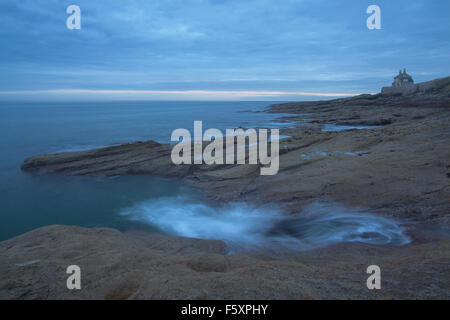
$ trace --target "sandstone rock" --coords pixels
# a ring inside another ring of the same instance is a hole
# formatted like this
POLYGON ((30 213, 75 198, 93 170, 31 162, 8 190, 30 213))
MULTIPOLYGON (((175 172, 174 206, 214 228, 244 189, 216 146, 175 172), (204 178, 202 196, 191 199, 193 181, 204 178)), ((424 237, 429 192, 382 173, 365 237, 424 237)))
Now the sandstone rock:
POLYGON ((123 233, 110 229, 87 229, 79 227, 51 226, 35 230, 15 238, 0 243, 0 299, 312 299, 384 299, 389 296, 395 299, 436 298, 450 298, 448 289, 450 284, 448 265, 450 261, 450 240, 403 247, 375 247, 363 245, 339 245, 307 252, 278 255, 251 256, 243 254, 224 254, 224 246, 220 241, 200 240, 166 236, 148 233, 123 233), (372 291, 366 288, 366 267, 371 264, 378 264, 382 269, 382 291, 372 291), (78 265, 81 269, 81 290, 68 290, 66 286, 66 268, 70 265, 78 265))
POLYGON ((450 98, 444 88, 437 91, 438 95, 364 95, 343 99, 273 105, 266 111, 292 113, 287 119, 293 126, 281 130, 281 134, 291 136, 280 143, 280 172, 274 176, 259 176, 259 166, 242 165, 238 166, 173 165, 170 160, 170 146, 149 141, 80 152, 37 156, 24 160, 23 171, 41 174, 54 173, 89 176, 108 176, 134 173, 179 177, 185 184, 198 188, 218 203, 233 201, 247 201, 256 205, 273 203, 286 213, 298 213, 306 205, 314 201, 335 202, 351 207, 365 207, 374 213, 393 216, 409 222, 413 227, 409 234, 413 239, 412 245, 377 247, 359 244, 343 244, 302 252, 269 252, 228 254, 225 244, 220 241, 190 239, 135 232, 122 233, 111 229, 87 229, 76 227, 54 226, 46 227, 0 243, 0 299, 288 299, 371 298, 384 299, 449 298, 450 226, 449 144, 450 98), (83 272, 83 290, 67 291, 65 268, 72 264, 81 265, 83 272), (384 272, 381 293, 366 289, 366 266, 378 264, 384 272), (322 132, 323 124, 338 125, 377 125, 377 128, 334 132, 322 132))

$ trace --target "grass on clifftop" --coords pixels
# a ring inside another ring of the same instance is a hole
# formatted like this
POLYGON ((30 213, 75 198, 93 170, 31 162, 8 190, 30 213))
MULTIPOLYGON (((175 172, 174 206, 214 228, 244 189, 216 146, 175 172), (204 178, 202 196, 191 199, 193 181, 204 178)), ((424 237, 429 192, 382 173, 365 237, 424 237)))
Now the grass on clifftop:
POLYGON ((433 88, 431 88, 425 91, 425 94, 445 94, 450 93, 450 77, 447 77, 438 79, 432 81, 433 85, 433 88))

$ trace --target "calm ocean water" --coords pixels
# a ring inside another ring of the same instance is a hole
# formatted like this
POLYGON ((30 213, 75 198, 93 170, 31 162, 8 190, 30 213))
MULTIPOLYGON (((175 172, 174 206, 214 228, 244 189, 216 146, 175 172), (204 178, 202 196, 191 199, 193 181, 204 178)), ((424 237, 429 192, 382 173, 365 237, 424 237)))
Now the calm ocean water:
POLYGON ((241 112, 249 110, 262 110, 273 102, 144 102, 20 103, 9 103, 1 102, 0 107, 0 147, 1 151, 0 164, 0 240, 4 240, 41 226, 52 224, 63 224, 87 226, 107 226, 120 228, 141 227, 138 223, 134 224, 120 214, 123 210, 140 202, 184 195, 190 192, 178 184, 175 180, 141 176, 120 177, 106 179, 54 176, 38 176, 21 172, 20 166, 24 158, 35 155, 65 151, 74 151, 133 141, 152 139, 161 142, 169 142, 172 130, 179 128, 193 129, 193 120, 203 120, 204 129, 211 128, 225 129, 239 126, 254 127, 267 125, 275 116, 270 114, 241 112))

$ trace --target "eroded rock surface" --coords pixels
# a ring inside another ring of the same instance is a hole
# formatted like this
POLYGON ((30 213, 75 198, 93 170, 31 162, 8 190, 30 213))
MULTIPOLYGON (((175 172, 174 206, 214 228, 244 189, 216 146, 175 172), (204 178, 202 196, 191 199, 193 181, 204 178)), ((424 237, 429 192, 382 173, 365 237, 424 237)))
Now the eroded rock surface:
POLYGON ((274 176, 260 176, 258 165, 172 165, 170 157, 171 147, 151 141, 140 142, 88 151, 38 156, 26 159, 22 167, 24 171, 41 174, 53 173, 89 176, 108 176, 130 174, 145 174, 179 177, 187 184, 198 188, 218 203, 242 200, 256 204, 274 203, 286 213, 299 213, 304 206, 316 201, 366 208, 374 213, 393 216, 412 225, 409 235, 413 241, 406 246, 375 246, 359 244, 340 244, 304 252, 263 252, 248 254, 226 254, 226 246, 220 241, 198 240, 135 232, 122 233, 111 229, 86 229, 78 227, 53 226, 42 228, 0 243, 0 298, 39 299, 81 298, 116 299, 280 299, 379 298, 449 298, 450 243, 449 239, 450 205, 450 97, 446 94, 435 95, 409 96, 364 95, 352 98, 326 101, 280 104, 270 107, 268 112, 286 112, 293 115, 281 119, 291 125, 280 133, 291 137, 280 141, 280 172, 274 176), (81 265, 83 272, 83 290, 77 292, 67 291, 65 268, 72 264, 81 265), (366 288, 366 267, 374 263, 382 268, 382 291, 371 291, 366 288), (325 125, 340 126, 377 126, 362 130, 323 131, 325 125))
POLYGON ((217 202, 246 201, 257 203, 282 203, 287 212, 298 212, 304 206, 314 201, 337 202, 344 205, 367 207, 385 213, 406 216, 424 221, 438 220, 448 224, 450 196, 450 97, 446 95, 411 97, 372 95, 364 95, 352 98, 313 102, 291 103, 271 106, 268 112, 288 112, 294 114, 286 119, 292 125, 280 132, 291 137, 280 141, 280 172, 273 176, 261 176, 259 165, 173 165, 170 158, 171 147, 151 141, 134 143, 87 151, 38 156, 26 159, 22 167, 24 171, 39 173, 59 173, 71 175, 106 176, 129 174, 149 174, 181 177, 186 184, 199 188, 217 202), (322 132, 323 124, 360 126, 377 125, 378 127, 369 129, 322 132))
POLYGON ((35 230, 15 238, 0 243, 0 299, 379 299, 450 298, 448 268, 450 257, 450 241, 441 241, 425 244, 401 247, 379 247, 355 244, 347 245, 337 245, 322 249, 300 253, 288 253, 284 256, 252 256, 241 254, 225 254, 225 246, 221 241, 192 239, 137 232, 123 233, 113 229, 91 229, 63 226, 50 226, 35 230), (368 290, 366 286, 366 268, 376 263, 382 270, 382 290, 368 290), (78 265, 81 269, 81 290, 68 290, 66 286, 66 268, 70 265, 78 265))

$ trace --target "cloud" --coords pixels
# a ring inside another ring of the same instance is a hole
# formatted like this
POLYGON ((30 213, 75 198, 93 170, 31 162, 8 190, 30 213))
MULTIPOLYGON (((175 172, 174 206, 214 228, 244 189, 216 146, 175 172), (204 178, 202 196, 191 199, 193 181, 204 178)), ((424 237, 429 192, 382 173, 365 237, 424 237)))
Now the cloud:
POLYGON ((347 0, 338 1, 273 0, 131 0, 124 2, 119 0, 99 1, 76 0, 82 11, 82 30, 70 31, 65 27, 66 7, 74 1, 44 0, 23 0, 0 3, 0 41, 4 44, 0 53, 0 90, 7 91, 71 89, 98 90, 172 90, 318 92, 372 92, 389 83, 398 69, 406 67, 418 82, 448 75, 450 70, 449 20, 446 14, 450 8, 449 2, 444 0, 429 1, 417 0, 413 5, 407 0, 392 1, 378 0, 382 13, 382 30, 370 31, 365 27, 366 3, 347 0))

